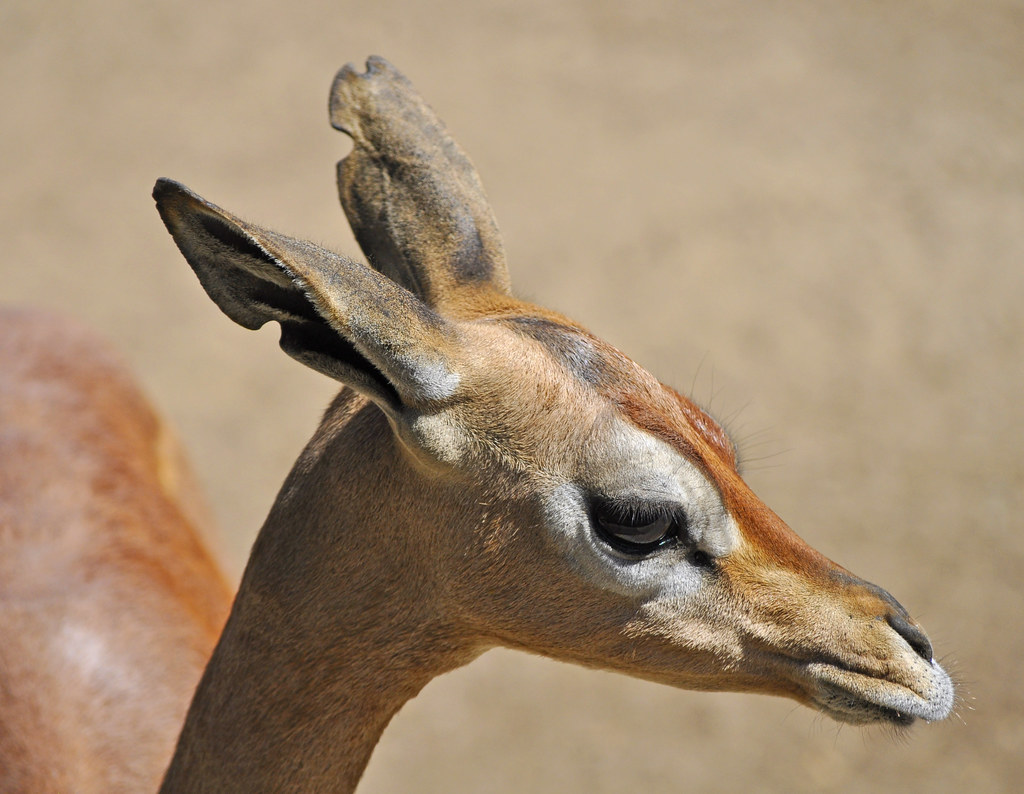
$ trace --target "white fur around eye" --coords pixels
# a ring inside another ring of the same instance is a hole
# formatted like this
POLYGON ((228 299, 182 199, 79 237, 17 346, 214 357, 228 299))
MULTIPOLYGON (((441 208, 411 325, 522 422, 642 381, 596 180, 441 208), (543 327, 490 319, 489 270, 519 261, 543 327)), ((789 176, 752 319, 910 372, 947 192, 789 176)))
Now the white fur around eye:
POLYGON ((692 561, 690 553, 695 547, 716 558, 735 549, 739 542, 739 530, 725 509, 719 494, 700 469, 665 443, 624 422, 618 422, 605 437, 605 444, 596 441, 587 452, 589 471, 598 471, 599 481, 585 484, 564 483, 547 494, 544 503, 546 526, 572 566, 580 576, 607 590, 643 599, 666 593, 678 598, 698 589, 706 573, 692 561), (598 537, 591 524, 590 499, 593 491, 612 496, 648 496, 660 502, 678 505, 687 518, 686 535, 679 544, 670 544, 645 556, 633 557, 616 551, 598 537))

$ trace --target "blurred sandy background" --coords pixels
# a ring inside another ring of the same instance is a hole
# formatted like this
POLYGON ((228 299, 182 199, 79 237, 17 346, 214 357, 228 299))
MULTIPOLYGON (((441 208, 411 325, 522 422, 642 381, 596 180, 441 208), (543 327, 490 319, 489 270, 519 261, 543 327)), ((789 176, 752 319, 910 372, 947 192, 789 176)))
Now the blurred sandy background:
POLYGON ((223 529, 219 545, 234 576, 279 484, 335 388, 279 352, 275 329, 253 334, 236 327, 209 302, 160 224, 148 194, 156 176, 169 175, 252 220, 355 253, 334 193, 333 168, 349 144, 326 123, 327 88, 341 64, 382 53, 413 79, 473 158, 498 213, 517 290, 574 316, 725 418, 746 450, 750 483, 798 532, 829 556, 890 590, 924 623, 942 656, 966 683, 959 719, 917 728, 904 740, 837 726, 785 701, 747 696, 692 694, 498 651, 435 683, 395 719, 370 765, 363 792, 1012 791, 1024 780, 1024 631, 1024 437, 1024 5, 1020 2, 474 2, 177 2, 6 0, 0 6, 0 235, 3 301, 53 306, 82 317, 115 341, 186 441, 223 529))

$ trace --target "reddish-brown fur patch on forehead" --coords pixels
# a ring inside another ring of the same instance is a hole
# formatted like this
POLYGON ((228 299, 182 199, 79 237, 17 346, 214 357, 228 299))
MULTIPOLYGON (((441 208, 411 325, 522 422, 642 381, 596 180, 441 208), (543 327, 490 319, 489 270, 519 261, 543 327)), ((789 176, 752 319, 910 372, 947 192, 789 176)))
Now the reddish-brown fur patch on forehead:
POLYGON ((613 403, 630 422, 669 444, 683 454, 713 470, 724 463, 734 470, 737 465, 734 446, 721 426, 691 401, 672 389, 663 385, 621 352, 577 326, 567 324, 552 316, 532 316, 505 317, 505 322, 518 331, 540 343, 575 378, 592 387, 613 403))
POLYGON ((718 422, 692 401, 670 387, 663 385, 663 388, 673 396, 690 423, 718 454, 722 459, 734 469, 738 467, 737 451, 733 441, 718 422))

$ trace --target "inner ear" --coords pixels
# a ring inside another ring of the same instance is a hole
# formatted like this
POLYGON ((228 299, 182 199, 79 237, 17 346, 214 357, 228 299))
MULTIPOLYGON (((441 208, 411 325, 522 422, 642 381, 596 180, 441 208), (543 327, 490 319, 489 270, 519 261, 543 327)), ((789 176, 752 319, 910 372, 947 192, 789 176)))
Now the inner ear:
POLYGON ((170 180, 159 180, 153 191, 161 217, 208 294, 229 317, 246 328, 258 329, 270 320, 281 323, 281 347, 300 362, 365 394, 385 411, 397 415, 406 405, 447 398, 459 382, 453 366, 457 347, 455 331, 445 319, 406 290, 365 265, 308 242, 282 235, 243 221, 170 180))
POLYGON ((210 236, 234 251, 264 262, 275 267, 279 267, 279 263, 264 250, 247 236, 229 225, 216 216, 208 214, 200 214, 198 218, 200 225, 210 236))
MULTIPOLYGON (((309 322, 281 322, 280 347, 290 356, 329 377, 359 387, 354 381, 361 381, 373 385, 373 393, 386 400, 389 405, 396 407, 401 404, 401 396, 377 366, 329 326, 319 322, 311 303, 307 299, 302 307, 312 315, 309 322)), ((294 300, 294 293, 284 293, 289 300, 294 300)))

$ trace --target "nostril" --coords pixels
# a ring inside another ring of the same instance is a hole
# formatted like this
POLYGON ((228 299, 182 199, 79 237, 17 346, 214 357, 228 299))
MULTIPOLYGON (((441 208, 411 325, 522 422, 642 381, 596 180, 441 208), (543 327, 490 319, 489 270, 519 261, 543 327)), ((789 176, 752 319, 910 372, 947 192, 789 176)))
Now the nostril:
POLYGON ((841 581, 848 582, 859 586, 874 596, 881 600, 882 604, 875 604, 868 609, 879 609, 874 613, 880 621, 882 615, 890 627, 905 640, 918 656, 931 664, 934 660, 933 649, 929 640, 922 630, 910 622, 909 615, 906 610, 889 592, 878 586, 844 574, 835 574, 841 581))
POLYGON ((923 632, 898 613, 892 612, 887 617, 887 622, 911 647, 922 659, 929 662, 933 661, 933 651, 931 643, 923 632))

